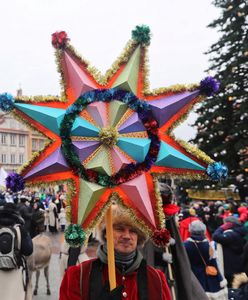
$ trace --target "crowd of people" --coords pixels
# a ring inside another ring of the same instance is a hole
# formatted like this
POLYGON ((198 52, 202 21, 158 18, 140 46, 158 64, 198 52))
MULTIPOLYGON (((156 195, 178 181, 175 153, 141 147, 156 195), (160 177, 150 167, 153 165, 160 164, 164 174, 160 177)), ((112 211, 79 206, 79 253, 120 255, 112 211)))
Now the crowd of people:
POLYGON ((209 299, 227 299, 225 286, 229 287, 229 295, 230 299, 248 299, 248 284, 244 285, 248 280, 248 212, 247 203, 238 203, 230 199, 224 202, 219 201, 195 202, 181 210, 179 214, 179 231, 187 251, 192 270, 209 296, 209 299), (218 271, 217 276, 213 276, 206 274, 206 265, 213 265, 218 271), (243 289, 232 289, 234 281, 236 286, 241 273, 243 289), (239 296, 235 296, 239 292, 239 296), (211 298, 211 294, 215 296, 211 298))
POLYGON ((44 193, 32 192, 24 191, 26 192, 12 193, 9 191, 5 192, 0 192, 0 206, 6 203, 12 203, 16 204, 17 208, 25 222, 25 230, 30 233, 32 238, 38 234, 41 229, 37 228, 37 224, 41 224, 41 219, 44 219, 44 230, 41 231, 48 231, 52 233, 55 233, 59 231, 64 231, 67 225, 66 220, 66 215, 65 211, 66 203, 66 196, 65 192, 50 192, 44 193))
MULTIPOLYGON (((239 202, 229 199, 225 201, 193 201, 179 205, 180 209, 174 217, 167 220, 166 224, 176 245, 172 245, 169 253, 165 253, 150 242, 147 235, 139 229, 134 221, 122 208, 115 205, 113 209, 113 226, 117 287, 110 291, 107 267, 106 225, 103 220, 99 226, 95 236, 98 240, 91 237, 89 244, 81 247, 71 248, 63 244, 61 252, 61 269, 62 281, 60 289, 60 300, 99 299, 162 299, 193 300, 197 299, 222 300, 228 299, 243 300, 248 298, 248 207, 246 202, 239 202), (93 254, 89 254, 91 243, 95 244, 93 254)), ((0 227, 18 225, 22 247, 19 250, 21 257, 29 256, 33 252, 32 238, 44 231, 49 231, 51 237, 59 231, 63 232, 67 226, 65 214, 66 194, 62 192, 51 194, 29 194, 24 192, 13 198, 7 193, 0 195, 0 227)), ((7 271, 1 268, 1 257, 0 259, 0 285, 6 281, 6 273, 9 277, 14 271, 7 271)), ((22 276, 26 266, 20 263, 15 281, 22 276)), ((6 295, 4 299, 9 300, 13 295, 6 295)), ((23 289, 25 294, 25 283, 23 289)), ((2 249, 0 244, 0 254, 2 249)))

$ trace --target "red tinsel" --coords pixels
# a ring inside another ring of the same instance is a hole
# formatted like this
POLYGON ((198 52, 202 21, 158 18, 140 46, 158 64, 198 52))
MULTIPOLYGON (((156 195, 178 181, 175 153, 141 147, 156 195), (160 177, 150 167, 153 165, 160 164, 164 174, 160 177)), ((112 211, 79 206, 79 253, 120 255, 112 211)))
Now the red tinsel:
POLYGON ((87 176, 89 181, 93 182, 97 182, 98 177, 98 173, 96 171, 89 169, 86 170, 86 174, 87 176))
POLYGON ((164 229, 156 230, 154 232, 152 238, 153 243, 157 246, 160 247, 164 247, 168 244, 171 237, 170 233, 166 228, 162 228, 164 229))
POLYGON ((156 120, 150 120, 146 122, 145 121, 144 125, 148 132, 152 134, 157 135, 158 131, 158 124, 156 120))
POLYGON ((52 43, 53 47, 57 49, 61 49, 64 48, 69 40, 69 39, 66 32, 64 31, 59 31, 61 32, 56 32, 52 34, 52 43))
POLYGON ((153 147, 149 152, 150 155, 153 156, 157 156, 159 151, 159 147, 153 147))

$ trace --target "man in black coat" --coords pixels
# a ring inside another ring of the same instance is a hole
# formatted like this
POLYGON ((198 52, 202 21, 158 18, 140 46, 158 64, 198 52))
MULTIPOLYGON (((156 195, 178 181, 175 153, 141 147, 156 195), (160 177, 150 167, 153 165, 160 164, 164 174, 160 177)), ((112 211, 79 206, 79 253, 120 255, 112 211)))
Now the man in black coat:
POLYGON ((228 286, 231 287, 232 282, 234 274, 244 272, 244 265, 242 259, 243 249, 245 242, 244 236, 246 235, 246 228, 242 225, 241 225, 239 221, 236 217, 231 216, 224 219, 224 224, 219 227, 214 233, 212 237, 214 241, 221 244, 223 249, 224 269, 224 275, 228 282, 228 286))
POLYGON ((24 221, 19 212, 17 209, 16 205, 13 203, 7 203, 0 207, 0 227, 13 227, 13 226, 18 224, 20 228, 21 238, 21 250, 20 248, 21 255, 28 256, 32 254, 33 250, 33 245, 32 240, 28 232, 25 230, 24 225, 24 221))
POLYGON ((20 202, 17 206, 17 210, 18 209, 21 216, 24 220, 25 224, 24 225, 25 230, 29 233, 30 233, 31 226, 32 212, 31 208, 25 203, 28 201, 27 197, 21 195, 20 202))

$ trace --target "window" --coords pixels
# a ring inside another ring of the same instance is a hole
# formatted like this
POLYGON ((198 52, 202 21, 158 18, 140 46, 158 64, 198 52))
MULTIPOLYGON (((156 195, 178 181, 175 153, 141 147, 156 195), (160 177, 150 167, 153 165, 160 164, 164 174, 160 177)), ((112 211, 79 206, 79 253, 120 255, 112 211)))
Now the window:
POLYGON ((19 146, 25 146, 25 135, 21 134, 20 136, 19 134, 19 146))
POLYGON ((1 157, 1 162, 3 163, 7 163, 7 155, 6 154, 2 154, 1 157))
POLYGON ((11 164, 15 164, 15 154, 11 154, 11 164))
POLYGON ((44 140, 39 140, 39 149, 42 149, 44 146, 44 140))
POLYGON ((16 135, 14 134, 10 134, 10 145, 16 145, 16 135))
POLYGON ((36 139, 32 139, 32 150, 35 151, 37 150, 37 140, 36 139))
POLYGON ((19 154, 19 163, 22 164, 24 163, 24 154, 19 154))
POLYGON ((7 134, 6 133, 2 133, 1 136, 1 144, 7 144, 7 134))

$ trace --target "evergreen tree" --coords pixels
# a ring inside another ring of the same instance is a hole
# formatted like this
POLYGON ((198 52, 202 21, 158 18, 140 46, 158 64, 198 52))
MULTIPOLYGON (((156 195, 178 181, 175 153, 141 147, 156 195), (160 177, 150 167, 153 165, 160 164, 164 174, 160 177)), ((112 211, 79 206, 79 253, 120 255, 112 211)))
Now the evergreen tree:
POLYGON ((208 71, 215 74, 214 76, 221 84, 219 93, 210 98, 206 99, 197 110, 198 117, 194 125, 197 129, 197 135, 192 141, 197 144, 200 149, 204 151, 216 160, 224 162, 229 168, 230 175, 236 175, 243 172, 248 172, 248 0, 214 0, 212 4, 221 9, 221 16, 210 24, 209 27, 217 29, 220 33, 220 37, 219 41, 212 45, 207 53, 210 55, 210 66, 208 71))

